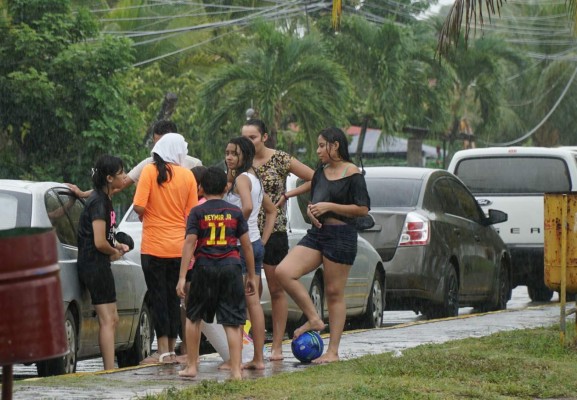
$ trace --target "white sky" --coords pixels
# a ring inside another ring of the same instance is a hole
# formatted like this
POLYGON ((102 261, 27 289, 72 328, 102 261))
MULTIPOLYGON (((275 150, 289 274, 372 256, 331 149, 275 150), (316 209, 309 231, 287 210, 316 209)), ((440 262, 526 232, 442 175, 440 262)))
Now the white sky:
POLYGON ((438 13, 441 7, 447 5, 452 5, 454 2, 454 0, 439 0, 438 4, 430 7, 430 10, 422 16, 425 17, 438 13))

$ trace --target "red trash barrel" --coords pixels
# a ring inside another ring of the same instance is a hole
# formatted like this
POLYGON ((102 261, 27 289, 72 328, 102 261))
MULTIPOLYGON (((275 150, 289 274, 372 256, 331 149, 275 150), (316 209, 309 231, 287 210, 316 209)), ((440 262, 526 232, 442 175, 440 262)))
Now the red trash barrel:
POLYGON ((64 328, 64 314, 58 262, 58 257, 55 232, 50 228, 17 228, 8 230, 0 231, 0 365, 4 366, 19 363, 39 361, 65 355, 69 349, 64 328))

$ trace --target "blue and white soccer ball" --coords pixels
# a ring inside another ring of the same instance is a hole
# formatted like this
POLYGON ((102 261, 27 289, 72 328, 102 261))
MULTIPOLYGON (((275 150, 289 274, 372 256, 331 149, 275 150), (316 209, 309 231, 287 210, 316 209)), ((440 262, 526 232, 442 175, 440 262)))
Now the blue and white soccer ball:
POLYGON ((324 346, 323 340, 317 331, 307 331, 292 341, 291 346, 293 355, 300 361, 304 363, 308 363, 322 355, 324 346))

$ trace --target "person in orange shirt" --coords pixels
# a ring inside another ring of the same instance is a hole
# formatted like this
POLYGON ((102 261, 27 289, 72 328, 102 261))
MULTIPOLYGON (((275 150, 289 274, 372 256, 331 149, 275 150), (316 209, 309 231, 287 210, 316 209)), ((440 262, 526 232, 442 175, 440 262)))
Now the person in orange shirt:
POLYGON ((159 363, 176 363, 176 357, 174 350, 180 325, 180 301, 174 289, 178 282, 182 251, 185 236, 186 222, 190 209, 198 204, 197 184, 193 174, 189 169, 180 166, 187 154, 187 143, 181 135, 168 132, 155 145, 152 151, 153 163, 145 166, 140 177, 133 202, 135 210, 141 218, 143 223, 141 247, 141 263, 149 293, 157 340, 158 351, 143 360, 140 364, 159 363))

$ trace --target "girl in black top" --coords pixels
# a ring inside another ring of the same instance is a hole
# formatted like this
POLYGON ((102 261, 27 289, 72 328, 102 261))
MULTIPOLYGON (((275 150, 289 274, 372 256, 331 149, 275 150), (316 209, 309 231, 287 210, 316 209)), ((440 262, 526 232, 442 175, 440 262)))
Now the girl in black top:
POLYGON ((357 233, 353 223, 356 217, 366 216, 370 208, 370 202, 364 178, 358 167, 351 162, 346 137, 342 130, 333 127, 322 130, 319 135, 317 152, 321 166, 316 170, 312 180, 311 191, 311 202, 307 209, 307 214, 313 225, 304 238, 293 248, 276 269, 276 276, 285 290, 302 310, 307 320, 305 324, 294 331, 294 339, 309 330, 320 331, 325 330, 325 324, 318 314, 306 288, 299 281, 300 277, 314 270, 323 264, 325 293, 329 314, 330 340, 326 353, 312 363, 327 363, 339 360, 338 350, 346 318, 346 307, 344 297, 344 288, 357 251, 357 233))
POLYGON ((78 272, 80 281, 86 286, 89 292, 98 317, 99 327, 99 342, 105 370, 114 369, 115 347, 115 330, 119 320, 116 303, 115 285, 111 267, 111 262, 119 259, 130 248, 125 244, 117 243, 114 238, 115 222, 115 215, 111 200, 112 193, 122 187, 122 183, 125 175, 122 159, 108 155, 103 155, 97 160, 92 177, 94 190, 86 202, 85 207, 80 216, 78 235, 78 272))

